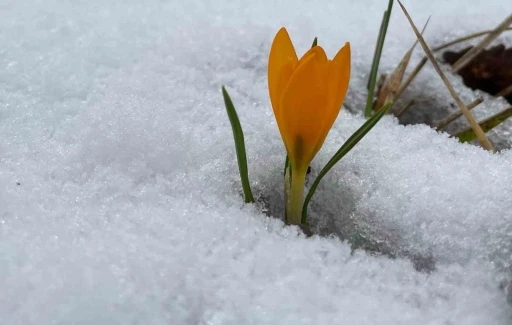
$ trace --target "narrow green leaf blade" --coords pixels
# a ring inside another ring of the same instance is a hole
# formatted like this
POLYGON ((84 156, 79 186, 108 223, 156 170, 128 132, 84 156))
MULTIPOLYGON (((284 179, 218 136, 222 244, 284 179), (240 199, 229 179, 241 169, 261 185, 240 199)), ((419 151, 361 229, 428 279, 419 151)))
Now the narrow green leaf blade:
MULTIPOLYGON (((482 130, 486 133, 494 128, 503 122, 507 119, 512 116, 512 106, 478 123, 482 130)), ((456 134, 455 137, 459 139, 461 143, 468 142, 474 140, 476 136, 472 128, 468 128, 456 134)))
POLYGON ((318 39, 316 38, 318 37, 315 37, 311 47, 312 48, 316 46, 317 46, 318 39))
POLYGON ((368 92, 367 101, 365 109, 365 117, 368 118, 372 115, 373 100, 379 64, 386 35, 393 4, 393 0, 389 0, 387 9, 384 13, 380 28, 375 50, 368 84, 368 92))
POLYGON ((363 138, 377 123, 388 110, 392 104, 391 100, 380 110, 365 122, 341 147, 329 161, 326 165, 320 172, 316 179, 312 185, 305 199, 303 206, 301 223, 305 224, 307 221, 307 209, 310 202, 319 184, 322 179, 330 170, 340 160, 363 138))
POLYGON ((245 200, 246 203, 254 203, 254 199, 252 193, 249 181, 246 154, 243 131, 237 114, 235 108, 231 99, 229 95, 224 86, 222 86, 222 92, 226 109, 231 125, 233 133, 237 158, 239 169, 245 200))
MULTIPOLYGON (((373 67, 374 67, 376 63, 378 50, 379 46, 379 43, 382 37, 383 29, 384 31, 385 20, 387 12, 385 11, 382 18, 380 28, 379 27, 378 37, 376 42, 374 51, 374 55, 372 59, 371 71, 373 71, 373 67)), ((367 83, 367 90, 370 90, 371 78, 371 74, 370 72, 367 83)))
POLYGON ((284 177, 286 175, 286 171, 289 165, 289 158, 287 154, 286 157, 284 169, 283 173, 284 177))

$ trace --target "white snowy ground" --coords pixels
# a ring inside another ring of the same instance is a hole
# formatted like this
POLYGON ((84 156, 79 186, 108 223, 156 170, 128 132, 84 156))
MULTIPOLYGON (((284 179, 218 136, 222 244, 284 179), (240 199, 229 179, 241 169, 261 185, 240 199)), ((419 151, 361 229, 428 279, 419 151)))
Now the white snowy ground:
MULTIPOLYGON (((511 279, 512 247, 512 151, 492 155, 475 146, 463 145, 423 125, 404 127, 388 116, 325 178, 311 205, 312 222, 324 232, 333 232, 351 239, 355 232, 387 253, 379 256, 359 249, 351 253, 350 244, 333 236, 308 238, 262 211, 279 216, 282 209, 281 176, 284 152, 269 104, 266 85, 267 54, 274 34, 283 25, 287 27, 299 53, 307 49, 315 35, 331 56, 347 40, 353 44, 353 74, 348 103, 361 105, 377 31, 386 1, 256 1, 112 1, 2 0, 0 12, 0 325, 62 324, 361 324, 455 324, 511 324, 512 308, 499 284, 511 279), (244 128, 253 190, 266 204, 242 205, 231 131, 220 95, 220 84, 226 84, 236 105, 244 128)), ((510 12, 510 1, 404 1, 420 26, 432 14, 426 38, 433 44, 494 26, 510 12)), ((381 67, 388 72, 415 39, 400 9, 395 5, 381 67)), ((312 164, 314 175, 340 145, 364 120, 343 110, 323 149, 312 164)), ((448 103, 450 98, 432 69, 426 68, 412 87, 448 103)), ((477 96, 457 82, 466 101, 477 96)), ((417 51, 413 64, 423 55, 417 51)))

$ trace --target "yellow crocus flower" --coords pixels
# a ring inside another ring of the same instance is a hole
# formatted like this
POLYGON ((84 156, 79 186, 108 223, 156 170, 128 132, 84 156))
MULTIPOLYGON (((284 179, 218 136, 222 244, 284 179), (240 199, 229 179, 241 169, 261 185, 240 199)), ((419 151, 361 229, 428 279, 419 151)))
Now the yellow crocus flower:
POLYGON ((351 63, 350 44, 346 43, 338 52, 332 60, 328 59, 322 47, 314 46, 303 55, 299 60, 287 31, 284 27, 277 32, 271 47, 268 65, 268 83, 270 99, 279 130, 288 155, 291 167, 291 177, 290 192, 287 196, 287 223, 300 225, 305 178, 309 164, 320 149, 340 110, 348 88, 351 63))

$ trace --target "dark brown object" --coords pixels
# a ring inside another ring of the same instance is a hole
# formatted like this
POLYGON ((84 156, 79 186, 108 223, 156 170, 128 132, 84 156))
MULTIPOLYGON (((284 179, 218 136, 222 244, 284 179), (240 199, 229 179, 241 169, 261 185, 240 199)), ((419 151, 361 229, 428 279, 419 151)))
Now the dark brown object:
MULTIPOLYGON (((512 85, 512 48, 506 48, 501 44, 487 50, 486 49, 457 73, 462 76, 465 85, 473 89, 480 89, 492 95, 496 95, 501 91, 512 85)), ((444 61, 452 65, 473 47, 469 47, 459 52, 447 51, 443 53, 443 57, 444 61)), ((512 104, 512 94, 509 94, 504 97, 508 102, 512 104)))

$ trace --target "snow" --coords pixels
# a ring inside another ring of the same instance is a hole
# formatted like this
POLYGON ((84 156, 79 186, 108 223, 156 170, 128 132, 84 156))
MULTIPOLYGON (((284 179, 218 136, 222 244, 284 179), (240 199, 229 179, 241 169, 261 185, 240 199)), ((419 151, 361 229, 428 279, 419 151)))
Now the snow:
MULTIPOLYGON (((497 324, 511 324, 512 306, 507 300, 507 281, 512 280, 512 189, 512 151, 491 154, 475 146, 460 143, 424 125, 403 126, 388 116, 323 180, 309 209, 314 230, 324 236, 306 237, 297 227, 287 227, 278 219, 282 214, 282 174, 284 151, 269 104, 266 82, 266 61, 271 40, 279 27, 286 25, 299 52, 306 50, 315 35, 331 56, 347 40, 353 48, 353 72, 347 103, 356 108, 364 103, 366 80, 384 5, 381 1, 350 2, 326 1, 321 6, 309 1, 224 2, 220 1, 98 1, 6 0, 0 7, 0 245, 0 324, 497 324), (259 202, 254 205, 243 205, 231 131, 219 90, 225 83, 238 110, 245 134, 251 183, 259 202)), ((432 14, 425 38, 435 45, 452 38, 496 26, 510 9, 507 1, 434 1, 430 2, 404 1, 419 26, 432 14)), ((393 12, 381 66, 383 72, 391 70, 415 39, 397 5, 393 12)), ((364 119, 343 110, 313 166, 313 177, 364 119)), ((413 84, 409 96, 416 92, 444 104, 451 99, 433 70, 427 67, 413 84)), ((451 77, 467 103, 478 95, 462 87, 458 76, 451 77)), ((482 111, 496 109, 500 102, 489 100, 482 111)), ((420 50, 414 53, 412 65, 423 56, 420 50)), ((500 39, 511 44, 509 33, 500 39)))

